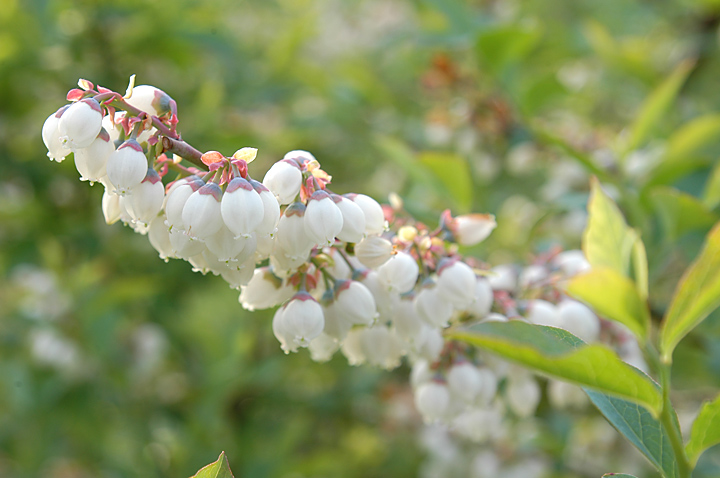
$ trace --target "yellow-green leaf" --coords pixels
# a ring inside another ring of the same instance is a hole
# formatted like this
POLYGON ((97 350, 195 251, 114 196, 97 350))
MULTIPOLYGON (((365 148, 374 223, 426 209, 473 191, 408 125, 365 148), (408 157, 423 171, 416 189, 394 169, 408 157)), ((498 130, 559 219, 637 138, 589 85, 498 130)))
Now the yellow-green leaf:
POLYGON ((598 314, 608 319, 616 321, 628 327, 641 341, 646 339, 650 324, 650 316, 646 302, 641 297, 635 285, 631 280, 612 269, 605 267, 600 267, 573 278, 567 287, 568 293, 592 307, 598 314))
POLYGON ((636 236, 627 225, 623 216, 619 209, 613 201, 602 189, 598 180, 594 177, 591 182, 591 193, 588 205, 588 223, 583 236, 582 248, 589 263, 594 267, 609 267, 624 275, 628 275, 631 255, 636 236))
POLYGON ((472 182, 469 167, 465 159, 457 155, 450 153, 428 152, 424 152, 419 155, 419 162, 431 171, 435 178, 439 179, 446 191, 454 200, 457 206, 457 212, 463 213, 469 212, 472 201, 472 182))
POLYGON ((535 371, 641 405, 655 414, 659 413, 662 401, 658 386, 646 375, 622 361, 612 350, 603 345, 586 345, 579 339, 563 329, 534 325, 519 321, 513 321, 504 323, 491 322, 478 324, 466 330, 451 331, 448 335, 450 339, 459 340, 482 348, 535 371))
POLYGON ((234 478, 229 466, 227 459, 223 451, 221 453, 217 461, 206 466, 199 470, 192 478, 234 478))
POLYGON ((705 188, 703 195, 703 204, 709 209, 713 209, 720 205, 720 162, 718 162, 713 169, 707 182, 705 188))
POLYGON ((720 222, 709 233, 703 248, 699 255, 686 271, 678 284, 661 328, 660 346, 663 358, 667 362, 671 361, 673 350, 683 337, 699 324, 714 310, 720 305, 720 222))
POLYGON ((720 395, 711 402, 705 402, 693 424, 690 439, 686 446, 686 451, 690 463, 694 466, 697 462, 701 454, 707 449, 715 445, 720 444, 720 395))
POLYGON ((685 124, 670 136, 668 143, 664 161, 675 161, 688 159, 689 156, 693 155, 703 147, 712 142, 717 141, 720 134, 720 115, 714 114, 710 114, 692 120, 685 124))
POLYGON ((661 187, 654 189, 651 195, 652 200, 655 205, 666 235, 670 240, 674 240, 686 233, 693 230, 703 230, 708 228, 720 219, 716 214, 708 210, 702 202, 695 197, 672 188, 666 187, 661 187))
POLYGON ((635 237, 632 250, 632 264, 633 274, 637 288, 637 290, 643 300, 647 300, 649 292, 649 275, 646 251, 645 246, 639 234, 635 233, 635 237))

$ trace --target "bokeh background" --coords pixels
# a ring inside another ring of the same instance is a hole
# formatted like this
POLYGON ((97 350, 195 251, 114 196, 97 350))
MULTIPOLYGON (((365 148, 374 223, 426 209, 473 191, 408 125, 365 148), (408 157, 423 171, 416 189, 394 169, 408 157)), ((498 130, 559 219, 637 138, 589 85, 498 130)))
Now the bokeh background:
MULTIPOLYGON (((228 155, 244 145, 260 148, 249 172, 258 178, 289 149, 309 149, 332 175, 336 192, 364 192, 382 201, 396 191, 418 218, 434 225, 442 209, 495 213, 500 226, 488 241, 470 252, 492 264, 524 262, 553 247, 578 248, 583 227, 589 177, 595 173, 605 182, 649 247, 654 312, 661 316, 679 274, 697 252, 705 233, 718 218, 720 172, 716 166, 720 143, 719 45, 720 3, 712 0, 606 1, 584 0, 379 0, 135 1, 1 0, 0 9, 0 476, 12 478, 188 477, 225 449, 236 477, 319 477, 484 476, 471 465, 479 449, 511 462, 519 455, 542 462, 542 468, 519 468, 515 476, 594 477, 627 463, 642 471, 645 463, 591 410, 576 414, 553 411, 543 399, 536 420, 517 423, 517 436, 493 447, 440 442, 423 432, 407 383, 408 367, 391 372, 349 367, 341 356, 324 365, 311 362, 306 353, 284 356, 272 335, 269 312, 245 312, 221 279, 192 273, 185 261, 162 263, 146 239, 119 225, 105 226, 100 209, 101 187, 79 182, 71 158, 58 165, 47 160, 39 132, 44 119, 64 103, 65 94, 82 77, 122 93, 132 73, 141 84, 157 85, 178 101, 182 136, 201 150, 218 150, 228 155), (665 78, 680 77, 674 90, 665 78)), ((720 386, 720 321, 714 316, 679 348, 675 376, 682 421, 689 424, 697 404, 720 386)), ((717 476, 718 453, 704 456, 696 476, 717 476)))

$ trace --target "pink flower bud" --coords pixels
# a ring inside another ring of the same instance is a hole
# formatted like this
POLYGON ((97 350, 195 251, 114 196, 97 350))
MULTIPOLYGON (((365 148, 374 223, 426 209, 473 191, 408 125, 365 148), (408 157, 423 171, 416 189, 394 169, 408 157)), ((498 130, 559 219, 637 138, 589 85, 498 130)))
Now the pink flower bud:
POLYGON ((259 226, 263 219, 264 209, 263 201, 250 183, 245 178, 238 177, 230 181, 225 192, 222 197, 221 212, 223 221, 236 237, 248 237, 259 226))
POLYGON ((363 194, 353 194, 345 196, 348 197, 361 208, 365 217, 365 233, 369 235, 382 233, 386 226, 386 223, 383 210, 379 203, 370 197, 363 194))
POLYGON ((280 217, 280 210, 278 202, 272 192, 261 183, 254 180, 250 180, 251 184, 260 197, 263 205, 263 215, 262 220, 255 230, 259 237, 263 237, 269 235, 274 234, 277 229, 278 222, 280 217))
POLYGON ((42 138, 45 145, 48 150, 47 154, 50 159, 58 162, 62 162, 66 156, 71 152, 63 146, 58 128, 59 121, 64 112, 71 106, 67 105, 62 107, 48 117, 44 123, 42 129, 42 138))
POLYGON ((132 193, 126 196, 125 205, 128 212, 134 221, 147 225, 156 218, 162 207, 164 200, 165 190, 160 177, 154 169, 148 168, 146 176, 140 184, 132 189, 132 193))
POLYGON ((337 234, 337 238, 341 241, 345 242, 356 243, 360 242, 363 238, 365 234, 365 216, 362 209, 355 203, 349 199, 338 195, 332 195, 331 197, 342 214, 343 224, 341 231, 337 234))
POLYGON ((94 98, 86 98, 72 104, 61 116, 58 125, 58 129, 60 136, 60 140, 64 146, 71 149, 84 148, 88 147, 98 135, 102 126, 102 110, 100 104, 94 98))
POLYGON ((367 287, 361 283, 356 281, 338 281, 336 285, 336 290, 335 309, 336 313, 352 324, 372 325, 379 316, 373 295, 367 287))
POLYGON ((342 229, 343 225, 343 217, 340 210, 327 192, 321 190, 316 192, 309 198, 304 218, 304 229, 307 236, 316 244, 322 246, 331 245, 335 242, 335 238, 342 229))
POLYGON ((497 224, 493 215, 489 214, 468 214, 455 217, 451 225, 451 228, 456 240, 460 245, 467 246, 473 246, 485 240, 495 228, 497 224))
POLYGON ((462 261, 449 259, 445 259, 438 265, 438 278, 437 282, 439 295, 452 304, 457 309, 464 309, 472 303, 475 297, 476 276, 472 269, 462 261))
POLYGON ((284 307, 283 318, 283 322, 287 335, 293 339, 294 343, 302 347, 307 347, 312 339, 318 336, 322 333, 324 325, 324 319, 322 309, 320 305, 312 296, 305 292, 298 292, 284 307))
POLYGON ((290 160, 282 160, 273 164, 266 174, 263 180, 263 184, 274 194, 280 204, 288 204, 292 202, 299 193, 302 185, 302 174, 297 164, 290 160))
POLYGON ((134 140, 130 139, 121 144, 109 157, 107 163, 107 173, 109 181, 114 187, 116 193, 123 196, 140 183, 145 178, 148 168, 147 160, 140 145, 134 140))
POLYGON ((214 183, 208 183, 192 193, 183 207, 182 216, 182 220, 186 227, 188 235, 202 240, 211 235, 219 231, 223 224, 221 213, 221 205, 222 191, 218 185, 214 183))
POLYGON ((389 290, 402 294, 408 292, 414 287, 418 277, 419 271, 419 267, 417 261, 409 254, 402 251, 391 257, 391 258, 377 270, 379 281, 389 290))
POLYGON ((107 175, 106 170, 107 162, 110 156, 115 150, 114 145, 105 129, 102 129, 95 140, 86 148, 80 148, 74 151, 74 159, 76 168, 81 176, 79 180, 95 182, 107 175))

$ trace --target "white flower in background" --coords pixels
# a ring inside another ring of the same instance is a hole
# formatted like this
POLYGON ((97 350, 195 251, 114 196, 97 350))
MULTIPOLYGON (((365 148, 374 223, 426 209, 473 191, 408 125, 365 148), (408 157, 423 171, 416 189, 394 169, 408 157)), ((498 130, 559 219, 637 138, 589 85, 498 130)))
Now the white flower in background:
POLYGON ((416 407, 427 424, 444 418, 450 404, 450 394, 446 385, 432 381, 419 385, 415 392, 415 403, 416 407))
POLYGON ((598 317, 585 305, 575 300, 567 299, 560 302, 557 308, 560 320, 560 327, 564 328, 587 343, 594 342, 598 340, 600 332, 600 323, 598 317))
POLYGON ((470 404, 475 401, 482 389, 483 383, 483 377, 475 366, 468 362, 462 362, 452 366, 447 374, 447 385, 452 394, 464 402, 470 404))
POLYGON ((92 143, 100 132, 102 125, 102 109, 98 101, 92 98, 86 98, 73 103, 69 108, 62 113, 57 126, 60 137, 60 140, 64 147, 74 150, 78 148, 86 148, 92 143))
POLYGON ((519 283, 520 287, 526 289, 536 287, 547 278, 549 273, 547 268, 545 266, 537 265, 532 265, 523 269, 519 278, 519 283))
POLYGON ((544 300, 538 299, 531 301, 528 305, 528 309, 527 318, 530 323, 541 325, 557 327, 562 327, 561 318, 557 307, 553 304, 544 300))
POLYGON ((355 245, 354 249, 355 257, 359 260, 361 264, 369 268, 376 269, 383 265, 390 259, 393 254, 393 246, 391 242, 379 236, 374 235, 367 236, 355 245))
POLYGON ((308 347, 313 361, 318 362, 325 362, 330 360, 334 354, 339 348, 339 343, 333 338, 324 333, 323 333, 311 341, 308 347))
POLYGON ((584 391, 579 387, 569 383, 556 380, 549 380, 547 389, 548 393, 548 397, 553 407, 560 409, 581 409, 588 405, 588 398, 584 391))
POLYGON ((102 203, 101 205, 104 218, 107 224, 113 224, 119 220, 121 215, 121 210, 119 201, 121 197, 111 192, 106 186, 102 199, 102 203))
POLYGON ((71 151, 63 147, 58 128, 60 118, 71 105, 67 105, 62 107, 48 117, 44 123, 42 129, 42 138, 45 145, 48 150, 47 156, 52 160, 59 162, 62 162, 64 159, 71 151))
MULTIPOLYGON (((217 232, 205 238, 205 245, 217 258, 221 262, 241 262, 249 256, 249 253, 242 258, 237 258, 249 244, 252 249, 252 235, 245 237, 236 237, 233 231, 232 232, 224 223, 217 232)), ((250 254, 254 253, 253 249, 250 254)))
POLYGON ((589 271, 591 267, 583 252, 579 250, 570 250, 559 253, 553 260, 553 264, 560 268, 566 275, 571 277, 580 273, 589 271))
POLYGON ((389 291, 393 291, 402 294, 408 292, 414 287, 418 277, 419 271, 419 267, 417 261, 409 254, 405 252, 399 252, 377 269, 378 279, 389 291))
POLYGON ((438 294, 453 305, 457 309, 463 309, 470 305, 475 299, 475 288, 477 280, 474 272, 468 265, 461 261, 452 259, 444 259, 438 266, 438 278, 437 282, 438 294))
POLYGON ((514 414, 522 418, 526 418, 534 414, 540 400, 540 388, 535 379, 530 374, 519 370, 509 374, 505 392, 508 405, 514 414))
POLYGON ((365 217, 365 233, 368 235, 379 234, 383 232, 386 226, 386 223, 383 210, 379 203, 370 197, 363 194, 348 194, 344 197, 351 199, 354 203, 360 207, 365 217))
POLYGON ((281 279, 274 275, 270 267, 263 267, 255 269, 251 279, 247 286, 242 287, 239 301, 245 309, 252 311, 258 309, 264 309, 273 307, 282 303, 289 299, 292 295, 294 291, 292 287, 287 284, 281 279))
POLYGON ((490 313, 494 299, 493 291, 488 280, 481 277, 477 277, 476 280, 474 298, 472 303, 467 307, 467 311, 471 314, 477 317, 482 318, 486 316, 490 313))
POLYGON ((401 359, 405 352, 402 341, 385 325, 377 324, 374 326, 360 330, 360 346, 367 362, 371 365, 381 367, 387 369, 392 369, 398 367, 401 359))
POLYGON ((167 224, 171 230, 185 230, 185 226, 182 219, 182 215, 183 209, 189 197, 196 191, 206 184, 198 177, 194 175, 177 181, 171 188, 167 196, 165 206, 165 210, 167 218, 167 224))
POLYGON ((148 168, 148 161, 143 152, 142 148, 137 141, 130 139, 121 144, 109 157, 107 161, 107 176, 114 189, 115 193, 123 196, 127 194, 145 178, 148 168))
POLYGON ((440 293, 439 287, 430 280, 426 280, 421 289, 415 297, 414 301, 415 309, 419 317, 428 325, 432 327, 447 327, 449 321, 453 314, 453 305, 443 297, 440 293))
POLYGON ((493 268, 487 278, 493 290, 514 291, 517 286, 517 276, 514 267, 507 265, 501 265, 493 268))
POLYGON ((282 160, 273 164, 266 174, 262 182, 275 196, 281 205, 289 204, 293 201, 299 193, 302 185, 302 173, 297 163, 291 160, 282 160))
POLYGON ((172 245, 170 241, 169 232, 168 228, 165 224, 166 218, 164 214, 156 217, 150 223, 148 227, 148 237, 151 244, 159 254, 159 257, 167 262, 169 258, 173 257, 173 252, 172 245))
POLYGON ((489 214, 469 214, 458 216, 454 218, 450 227, 458 244, 465 246, 472 246, 478 244, 486 239, 496 227, 497 225, 494 215, 489 214))

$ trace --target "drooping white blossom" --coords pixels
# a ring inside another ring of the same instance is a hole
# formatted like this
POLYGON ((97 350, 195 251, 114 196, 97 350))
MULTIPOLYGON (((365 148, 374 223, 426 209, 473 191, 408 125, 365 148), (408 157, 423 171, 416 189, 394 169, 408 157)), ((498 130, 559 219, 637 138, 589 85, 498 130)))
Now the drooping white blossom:
POLYGON ((66 110, 62 113, 57 126, 61 143, 67 148, 74 150, 78 148, 86 148, 92 143, 100 132, 102 125, 102 109, 98 101, 92 98, 85 98, 74 103, 66 110))

